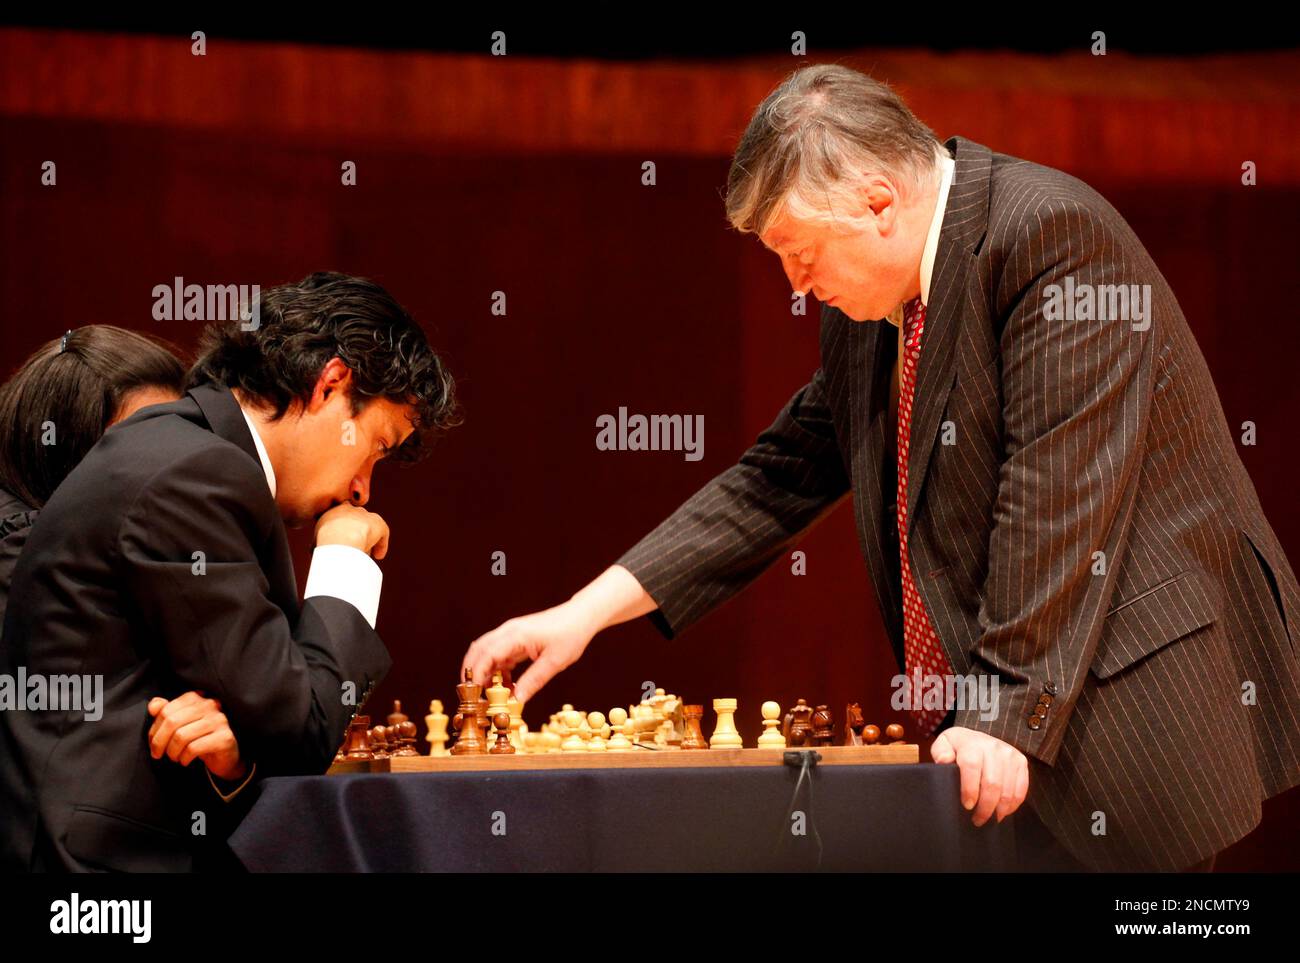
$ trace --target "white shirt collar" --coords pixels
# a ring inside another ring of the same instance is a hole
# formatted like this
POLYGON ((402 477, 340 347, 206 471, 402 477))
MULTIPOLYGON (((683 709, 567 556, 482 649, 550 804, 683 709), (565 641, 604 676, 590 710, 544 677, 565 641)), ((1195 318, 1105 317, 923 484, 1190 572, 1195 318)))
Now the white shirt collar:
POLYGON ((270 458, 254 422, 247 411, 241 406, 241 411, 247 423, 263 468, 272 497, 276 495, 276 478, 270 458))
POLYGON ((937 253, 937 247, 946 207, 946 203, 955 169, 955 161, 945 153, 938 159, 942 171, 936 206, 923 252, 920 270, 921 302, 928 306, 930 286, 934 263, 937 253))

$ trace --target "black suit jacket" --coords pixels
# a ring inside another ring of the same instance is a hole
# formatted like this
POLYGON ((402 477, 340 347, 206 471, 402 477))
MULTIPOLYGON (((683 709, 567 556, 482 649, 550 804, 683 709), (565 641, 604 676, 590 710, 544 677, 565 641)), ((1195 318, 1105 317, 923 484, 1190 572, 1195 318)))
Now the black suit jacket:
POLYGON ((58 489, 36 519, 14 572, 0 655, 0 673, 101 675, 103 682, 102 719, 89 722, 82 711, 0 711, 0 857, 8 869, 187 870, 221 850, 234 821, 196 761, 187 768, 149 755, 147 701, 195 689, 220 700, 245 757, 258 763, 257 775, 319 773, 327 768, 356 709, 391 666, 385 647, 361 614, 348 602, 323 596, 300 603, 286 535, 243 415, 228 388, 205 385, 175 403, 148 408, 108 432, 58 489))
MULTIPOLYGON (((1030 807, 1079 861, 1098 869, 1182 870, 1244 836, 1261 818, 1261 801, 1300 782, 1300 669, 1295 632, 1300 613, 1300 587, 1242 464, 1203 356, 1164 277, 1126 222, 1100 195, 1075 178, 957 137, 946 144, 956 163, 934 265, 912 417, 908 493, 909 547, 916 583, 954 673, 996 676, 1001 700, 992 720, 959 708, 954 722, 1014 744, 1031 760, 1030 807), (1150 324, 1055 317, 1044 295, 1071 277, 1077 285, 1151 285, 1150 324)), ((620 559, 659 605, 659 627, 678 632, 744 587, 851 489, 861 549, 889 637, 902 664, 903 644, 894 415, 889 400, 898 336, 889 323, 853 321, 834 308, 822 309, 821 366, 750 450, 620 559)))
POLYGON ((0 624, 3 623, 4 612, 7 606, 8 592, 14 569, 38 512, 6 489, 0 487, 0 624))

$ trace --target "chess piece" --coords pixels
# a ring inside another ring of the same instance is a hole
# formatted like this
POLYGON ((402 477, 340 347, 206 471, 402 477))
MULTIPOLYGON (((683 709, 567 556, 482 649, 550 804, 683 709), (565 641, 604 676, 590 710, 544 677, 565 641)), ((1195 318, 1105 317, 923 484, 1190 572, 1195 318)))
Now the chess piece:
POLYGON ((799 699, 796 704, 786 716, 786 727, 783 733, 789 746, 798 747, 812 744, 812 722, 813 710, 804 699, 799 699))
POLYGON ((632 750, 632 744, 624 731, 629 719, 628 713, 620 707, 610 709, 609 720, 612 726, 612 734, 607 745, 607 751, 614 752, 625 752, 632 750))
POLYGON ((901 724, 895 723, 887 726, 885 734, 891 743, 901 743, 904 739, 904 728, 901 724))
POLYGON ((490 754, 516 754, 516 748, 509 742, 509 726, 510 718, 508 712, 502 711, 493 718, 496 734, 496 744, 489 750, 490 754))
POLYGON ((351 720, 347 734, 345 759, 354 761, 372 759, 373 755, 370 749, 368 736, 370 717, 358 715, 351 720))
POLYGON ((671 723, 671 729, 665 729, 668 744, 674 746, 680 746, 685 730, 683 711, 683 700, 673 694, 668 694, 663 704, 664 718, 671 723))
POLYGON ((376 726, 368 731, 368 738, 371 749, 372 757, 377 760, 388 759, 390 755, 386 738, 386 729, 382 726, 376 726))
POLYGON ((607 750, 607 745, 603 733, 606 724, 604 714, 593 710, 588 716, 588 721, 591 731, 587 746, 588 751, 602 752, 607 750))
POLYGON ((480 685, 480 695, 477 701, 476 716, 480 731, 485 735, 490 732, 491 723, 490 718, 488 701, 480 685))
MULTIPOLYGON (((487 689, 488 709, 489 720, 493 722, 499 714, 505 713, 509 719, 509 706, 510 690, 503 684, 501 672, 493 674, 493 685, 487 689)), ((494 729, 491 734, 495 737, 494 729)))
POLYGON ((771 701, 763 702, 761 709, 764 730, 758 739, 758 747, 784 749, 786 745, 785 738, 780 731, 780 708, 777 702, 771 701))
POLYGON ((416 724, 408 719, 399 723, 396 727, 399 738, 399 747, 394 754, 398 756, 418 756, 415 746, 417 731, 416 724))
POLYGON ((815 746, 830 746, 833 742, 833 716, 827 705, 818 705, 812 717, 812 725, 813 731, 811 744, 815 746))
POLYGON ((655 732, 657 728, 657 724, 654 718, 653 708, 646 703, 641 703, 630 708, 636 734, 635 743, 645 745, 653 745, 655 741, 655 732))
POLYGON ((734 698, 722 698, 713 700, 713 708, 717 717, 717 723, 714 731, 709 740, 710 749, 738 749, 743 747, 743 741, 735 726, 734 715, 738 706, 738 701, 734 698))
POLYGON ((708 748, 708 744, 703 735, 701 725, 704 709, 702 705, 688 705, 683 707, 686 729, 680 748, 684 750, 702 750, 708 748))
POLYGON ((457 740, 449 752, 453 755, 474 754, 487 753, 487 747, 478 722, 478 712, 482 686, 472 681, 472 672, 466 668, 464 682, 456 686, 459 702, 459 710, 455 718, 455 724, 459 731, 457 740))
POLYGON ((386 719, 386 727, 391 728, 398 726, 403 722, 408 721, 409 717, 401 711, 401 705, 400 700, 394 700, 393 706, 394 706, 393 712, 388 715, 386 719))
POLYGON ((869 724, 864 727, 862 731, 862 741, 864 745, 874 745, 878 743, 880 739, 881 733, 879 728, 873 724, 869 724))
POLYGON ((586 744, 580 734, 581 714, 575 710, 570 709, 562 713, 565 727, 566 735, 561 745, 561 752, 586 752, 586 744))
POLYGON ((528 728, 522 717, 523 705, 512 695, 507 704, 510 720, 509 726, 511 742, 518 749, 522 750, 526 744, 526 737, 528 733, 528 728))
POLYGON ((439 700, 431 700, 428 714, 425 718, 427 732, 426 739, 430 744, 429 756, 434 757, 441 757, 449 755, 446 746, 448 739, 447 727, 449 720, 443 709, 443 703, 439 700))
POLYGON ((845 711, 845 720, 842 745, 847 746, 858 746, 862 745, 861 733, 865 722, 859 703, 855 702, 847 705, 845 711))

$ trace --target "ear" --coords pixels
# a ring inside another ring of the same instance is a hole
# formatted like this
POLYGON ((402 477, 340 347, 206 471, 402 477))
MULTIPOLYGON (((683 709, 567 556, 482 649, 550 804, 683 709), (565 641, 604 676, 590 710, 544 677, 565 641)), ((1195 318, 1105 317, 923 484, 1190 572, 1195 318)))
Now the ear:
POLYGON ((318 378, 308 408, 308 412, 316 412, 333 398, 336 393, 346 396, 352 390, 353 376, 351 371, 341 359, 334 357, 323 368, 318 378))
POLYGON ((878 175, 871 178, 861 191, 864 214, 869 209, 881 223, 881 228, 886 229, 892 225, 897 213, 898 195, 894 185, 886 178, 878 175))

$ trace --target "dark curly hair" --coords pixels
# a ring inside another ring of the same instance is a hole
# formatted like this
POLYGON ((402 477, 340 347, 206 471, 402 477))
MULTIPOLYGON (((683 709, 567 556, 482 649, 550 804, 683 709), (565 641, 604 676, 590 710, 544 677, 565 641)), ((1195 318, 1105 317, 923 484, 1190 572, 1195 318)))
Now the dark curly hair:
POLYGON ((189 387, 208 382, 223 384, 274 408, 274 418, 280 418, 295 404, 309 402, 322 369, 336 356, 353 372, 352 408, 355 415, 375 396, 414 406, 413 433, 390 457, 411 462, 426 452, 434 434, 460 423, 453 377, 429 345, 422 329, 384 288, 367 279, 331 272, 317 272, 294 284, 277 286, 261 294, 258 327, 245 331, 240 322, 212 324, 205 329, 199 346, 200 356, 189 374, 189 387))

